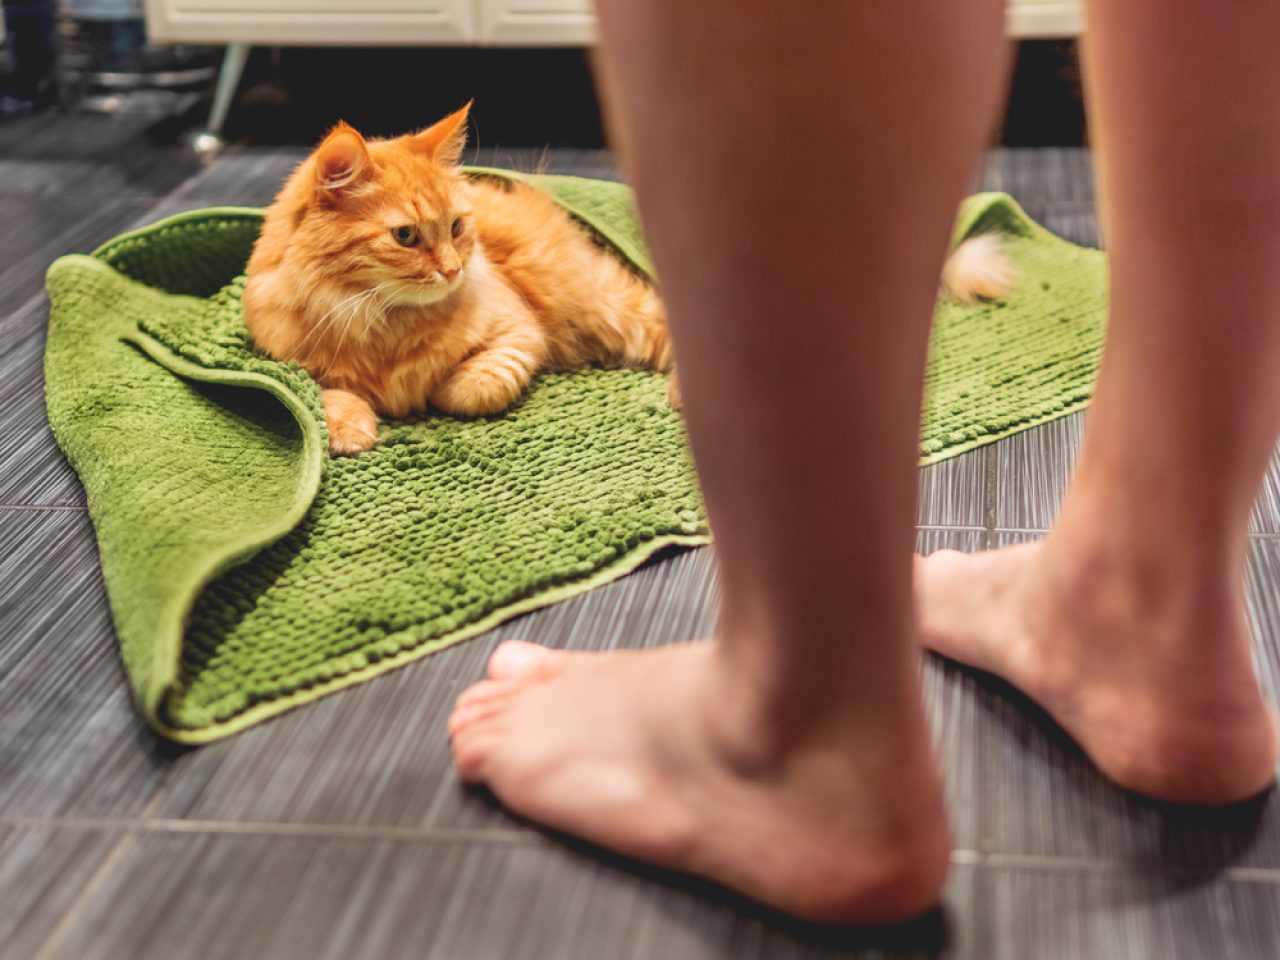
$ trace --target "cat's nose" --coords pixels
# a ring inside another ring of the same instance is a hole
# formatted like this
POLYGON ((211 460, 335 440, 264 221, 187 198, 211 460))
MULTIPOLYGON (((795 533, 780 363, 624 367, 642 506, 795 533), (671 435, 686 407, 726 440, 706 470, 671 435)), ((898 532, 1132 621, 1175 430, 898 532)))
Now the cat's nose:
POLYGON ((446 282, 452 282, 460 272, 460 268, 456 268, 450 269, 441 270, 440 272, 446 282))

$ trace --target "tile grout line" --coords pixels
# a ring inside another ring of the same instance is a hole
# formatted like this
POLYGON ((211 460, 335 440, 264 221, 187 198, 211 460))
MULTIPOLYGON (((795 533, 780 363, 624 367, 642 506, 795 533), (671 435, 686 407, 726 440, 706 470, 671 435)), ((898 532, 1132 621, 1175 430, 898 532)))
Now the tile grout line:
MULTIPOLYGON (((158 795, 137 818, 71 818, 12 815, 0 816, 0 826, 91 831, 121 830, 125 834, 86 886, 95 885, 110 861, 113 866, 125 841, 141 834, 174 834, 272 837, 282 839, 294 838, 411 841, 458 841, 526 845, 537 845, 548 839, 541 831, 524 829, 375 827, 347 825, 191 820, 146 817, 161 799, 158 795)), ((1119 873, 1133 868, 1133 864, 1082 857, 1048 856, 1036 854, 991 853, 959 847, 949 854, 952 865, 1009 869, 1034 869, 1048 871, 1081 871, 1095 873, 1119 873)), ((1280 884, 1280 868, 1228 867, 1221 872, 1226 879, 1242 882, 1280 884)), ((1176 874, 1201 873, 1200 867, 1174 865, 1158 865, 1159 872, 1176 874)))
POLYGON ((85 884, 73 902, 60 917, 57 923, 33 955, 31 960, 46 960, 65 938, 73 923, 91 895, 114 869, 125 853, 133 838, 132 831, 125 831, 85 884))
MULTIPOLYGON (((123 858, 135 835, 134 829, 126 825, 120 837, 84 885, 74 900, 63 913, 54 927, 33 955, 32 960, 46 960, 60 944, 92 895, 113 871, 123 858)), ((139 817, 145 817, 159 804, 160 798, 157 794, 139 812, 139 817)))
MULTIPOLYGON (((0 826, 87 831, 123 830, 129 837, 141 834, 192 834, 286 838, 424 841, 458 841, 528 845, 536 845, 550 838, 536 829, 366 827, 349 825, 193 820, 146 817, 162 798, 157 795, 136 818, 47 817, 18 815, 0 815, 0 826)), ((950 863, 967 866, 984 866, 992 856, 976 850, 957 848, 950 853, 950 863)))
MULTIPOLYGON (((326 824, 293 824, 285 822, 249 822, 148 818, 148 814, 163 799, 157 795, 136 818, 88 818, 0 815, 0 826, 105 832, 119 830, 125 833, 87 884, 79 901, 109 865, 119 858, 119 851, 126 841, 140 834, 176 834, 328 839, 426 841, 459 841, 508 844, 535 845, 549 839, 541 831, 527 829, 387 827, 326 824)), ((993 852, 956 848, 950 854, 951 864, 1002 869, 1033 869, 1047 871, 1080 871, 1096 873, 1121 873, 1139 865, 1093 858, 993 852)), ((1225 879, 1241 882, 1280 884, 1280 868, 1260 867, 1225 867, 1220 872, 1225 879)), ((1204 868, 1187 865, 1146 865, 1166 874, 1201 874, 1204 868)))
POLYGON ((262 836, 285 838, 394 840, 459 840, 502 843, 533 843, 543 834, 529 829, 385 827, 331 824, 293 824, 285 822, 188 820, 176 818, 152 818, 147 815, 164 799, 160 792, 136 818, 45 817, 16 815, 0 815, 0 826, 93 831, 122 830, 132 834, 198 834, 262 836))
MULTIPOLYGON (((995 526, 991 532, 996 533, 1037 534, 1046 535, 1051 532, 1050 528, 1036 527, 995 526)), ((1252 532, 1248 534, 1250 540, 1280 540, 1280 531, 1264 531, 1260 532, 1252 532)))
MULTIPOLYGON (((1036 854, 988 853, 983 855, 983 865, 995 869, 1030 869, 1044 871, 1069 871, 1095 873, 1122 873, 1137 869, 1175 876, 1202 875, 1206 868, 1183 864, 1138 864, 1100 860, 1084 857, 1050 856, 1036 854)), ((1218 872, 1227 881, 1273 884, 1280 884, 1280 868, 1256 867, 1224 867, 1218 872)))

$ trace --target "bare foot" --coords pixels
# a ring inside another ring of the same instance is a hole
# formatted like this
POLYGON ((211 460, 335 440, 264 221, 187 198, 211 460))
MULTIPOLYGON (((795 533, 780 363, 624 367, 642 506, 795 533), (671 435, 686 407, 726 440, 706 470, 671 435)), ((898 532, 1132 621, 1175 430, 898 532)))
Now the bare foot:
POLYGON ((1183 591, 1151 590, 1151 584, 1128 579, 1109 566, 1082 562, 1081 555, 1055 534, 1047 541, 976 554, 942 551, 917 561, 916 581, 923 643, 940 654, 1003 677, 1042 705, 1082 747, 1104 774, 1125 789, 1173 802, 1211 804, 1241 801, 1265 789, 1274 779, 1278 747, 1273 712, 1259 691, 1252 667, 1248 630, 1237 588, 1210 575, 1196 579, 1183 591))
POLYGON ((810 921, 887 924, 914 916, 936 904, 948 869, 950 843, 941 791, 923 721, 902 723, 889 733, 860 724, 829 724, 780 748, 730 718, 748 715, 728 686, 714 641, 644 651, 591 654, 555 652, 524 643, 504 643, 490 660, 489 677, 462 694, 450 722, 455 765, 464 781, 486 784, 505 805, 530 819, 639 859, 707 877, 770 906, 810 921))

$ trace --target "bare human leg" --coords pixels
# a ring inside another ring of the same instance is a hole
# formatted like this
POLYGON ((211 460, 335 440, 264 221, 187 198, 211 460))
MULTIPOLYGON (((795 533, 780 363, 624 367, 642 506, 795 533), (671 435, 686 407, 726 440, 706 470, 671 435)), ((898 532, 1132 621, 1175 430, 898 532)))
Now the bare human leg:
POLYGON ((1278 749, 1271 714, 1253 675, 1242 587, 1250 510, 1280 429, 1280 161, 1280 8, 1261 0, 1245 0, 1226 9, 1210 0, 1091 0, 1085 55, 1112 283, 1110 333, 1078 468, 1055 529, 1044 543, 969 557, 939 553, 918 565, 924 643, 949 656, 1004 676, 1043 704, 1114 781, 1131 790, 1174 801, 1212 803, 1244 799, 1272 782, 1278 749))
POLYGON ((997 0, 906 0, 793 8, 765 1, 606 0, 600 4, 606 89, 619 146, 637 188, 671 318, 690 436, 714 530, 724 589, 719 632, 715 640, 640 653, 573 655, 508 644, 495 652, 488 679, 464 694, 450 723, 457 770, 527 817, 636 857, 710 877, 777 908, 811 919, 886 923, 916 914, 936 902, 947 871, 950 845, 939 779, 920 702, 911 568, 919 407, 927 332, 956 205, 970 182, 993 116, 1003 73, 1002 6, 997 0))

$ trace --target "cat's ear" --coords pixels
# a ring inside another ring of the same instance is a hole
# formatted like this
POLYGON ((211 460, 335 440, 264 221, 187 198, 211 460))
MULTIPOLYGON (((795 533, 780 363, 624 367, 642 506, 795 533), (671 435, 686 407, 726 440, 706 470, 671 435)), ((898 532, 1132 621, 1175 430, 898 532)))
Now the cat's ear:
POLYGON ((340 122, 326 136, 316 151, 316 175, 318 186, 326 191, 338 191, 361 182, 372 170, 366 142, 355 129, 344 122, 340 122))
POLYGON ((466 141, 468 116, 473 101, 469 101, 465 106, 433 125, 409 138, 415 149, 426 154, 439 162, 450 165, 457 164, 462 154, 466 141))

